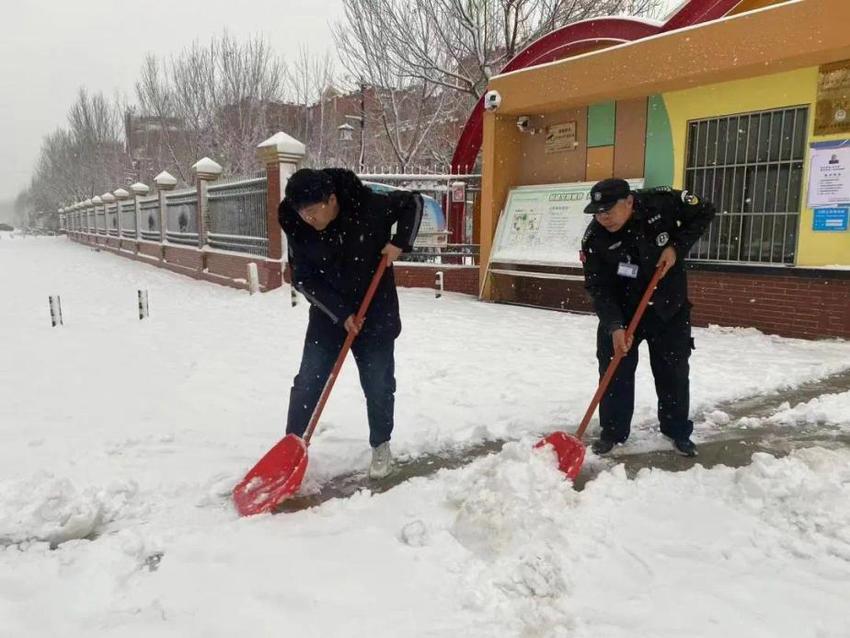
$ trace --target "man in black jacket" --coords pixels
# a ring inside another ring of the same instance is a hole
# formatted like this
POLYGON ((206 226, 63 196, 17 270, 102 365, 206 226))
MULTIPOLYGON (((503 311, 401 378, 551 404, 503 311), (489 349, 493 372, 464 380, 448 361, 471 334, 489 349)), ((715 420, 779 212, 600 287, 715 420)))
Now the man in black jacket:
POLYGON ((634 403, 634 375, 638 360, 638 344, 647 340, 658 401, 658 416, 661 432, 670 438, 678 452, 687 456, 696 456, 696 447, 690 439, 694 425, 689 419, 689 358, 693 345, 684 261, 690 249, 711 223, 715 212, 714 206, 687 192, 664 187, 632 192, 627 182, 620 179, 606 179, 594 185, 585 212, 594 216, 584 235, 581 254, 586 285, 599 320, 597 335, 597 356, 601 377, 616 351, 625 355, 600 404, 601 436, 593 445, 594 452, 601 455, 610 452, 614 445, 625 442, 629 435, 634 403), (626 341, 625 330, 657 266, 664 273, 633 339, 626 341))
POLYGON ((307 298, 311 305, 301 365, 291 390, 286 433, 303 434, 348 331, 357 334, 352 346, 366 400, 370 434, 369 440, 373 451, 369 474, 373 478, 384 478, 391 470, 390 439, 394 423, 394 342, 401 330, 398 299, 392 267, 388 267, 379 284, 364 321, 358 325, 355 315, 383 255, 392 263, 402 252, 411 250, 421 222, 423 203, 420 195, 406 191, 376 193, 367 188, 352 171, 341 169, 301 169, 289 178, 279 210, 279 221, 287 236, 289 261, 293 286, 307 298), (393 224, 397 230, 391 237, 393 224))

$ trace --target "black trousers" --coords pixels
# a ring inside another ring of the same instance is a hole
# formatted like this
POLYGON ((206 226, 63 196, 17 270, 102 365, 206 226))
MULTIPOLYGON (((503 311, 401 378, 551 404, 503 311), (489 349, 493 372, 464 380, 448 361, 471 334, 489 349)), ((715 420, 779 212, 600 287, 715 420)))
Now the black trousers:
MULTIPOLYGON (((381 339, 371 336, 365 340, 355 339, 352 351, 358 367, 361 385, 367 401, 367 412, 370 431, 370 446, 375 447, 390 440, 394 422, 394 395, 396 388, 394 373, 394 338, 381 339)), ((335 344, 323 344, 308 336, 305 340, 300 369, 294 380, 290 395, 286 432, 302 436, 306 429, 315 407, 339 353, 339 346, 335 344)))
MULTIPOLYGON (((690 306, 686 303, 677 314, 667 321, 660 320, 650 309, 639 325, 632 348, 621 361, 617 371, 600 403, 600 421, 603 438, 619 443, 628 439, 634 406, 635 371, 638 363, 638 344, 643 341, 647 341, 658 402, 658 418, 662 433, 676 440, 689 438, 693 430, 693 423, 689 419, 689 359, 693 345, 690 320, 690 306)), ((597 354, 600 378, 603 376, 613 356, 612 336, 600 325, 597 332, 597 354)))

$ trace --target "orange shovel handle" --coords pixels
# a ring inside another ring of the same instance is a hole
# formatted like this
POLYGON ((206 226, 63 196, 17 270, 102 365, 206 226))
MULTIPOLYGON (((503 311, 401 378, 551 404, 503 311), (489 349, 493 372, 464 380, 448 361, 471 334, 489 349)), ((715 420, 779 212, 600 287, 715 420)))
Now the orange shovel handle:
MULTIPOLYGON (((581 439, 601 399, 608 387, 624 355, 620 352, 615 352, 591 402, 587 409, 578 429, 575 434, 576 438, 581 439)), ((656 288, 662 276, 661 268, 657 268, 640 301, 638 307, 627 328, 625 338, 627 343, 632 338, 656 288)))
MULTIPOLYGON (((343 345, 314 410, 307 428, 303 437, 305 444, 309 444, 311 438, 346 357, 356 336, 355 332, 348 332, 343 345)), ((388 256, 383 256, 367 290, 356 316, 356 324, 360 326, 376 291, 378 285, 388 265, 388 256)))

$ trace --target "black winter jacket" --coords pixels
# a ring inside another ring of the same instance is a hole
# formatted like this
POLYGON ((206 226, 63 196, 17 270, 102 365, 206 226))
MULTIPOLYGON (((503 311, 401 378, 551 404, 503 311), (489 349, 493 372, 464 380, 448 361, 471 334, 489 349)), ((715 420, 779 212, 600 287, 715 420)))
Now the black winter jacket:
MULTIPOLYGON (((365 186, 353 172, 343 169, 323 169, 331 177, 340 208, 337 218, 324 231, 318 231, 303 221, 285 198, 279 208, 279 222, 287 237, 289 260, 293 285, 312 303, 307 337, 333 345, 340 344, 345 335, 343 325, 348 316, 356 313, 381 258, 381 250, 389 241, 406 252, 411 250, 421 222, 423 203, 421 196, 414 192, 404 191, 377 194, 365 186), (391 227, 397 223, 397 231, 391 237, 391 227)), ((401 332, 398 298, 391 266, 381 280, 366 316, 364 327, 357 339, 395 339, 401 332)))
POLYGON ((586 286, 601 324, 610 332, 625 327, 637 308, 639 301, 647 287, 663 250, 670 245, 676 250, 677 262, 661 281, 652 299, 649 313, 664 322, 675 315, 688 300, 686 274, 684 262, 692 246, 709 226, 716 211, 712 204, 688 193, 667 187, 659 187, 634 192, 634 208, 632 217, 618 232, 610 233, 594 219, 589 225, 582 240, 582 259, 586 286), (629 269, 620 269, 620 263, 638 265, 637 277, 625 276, 629 269))

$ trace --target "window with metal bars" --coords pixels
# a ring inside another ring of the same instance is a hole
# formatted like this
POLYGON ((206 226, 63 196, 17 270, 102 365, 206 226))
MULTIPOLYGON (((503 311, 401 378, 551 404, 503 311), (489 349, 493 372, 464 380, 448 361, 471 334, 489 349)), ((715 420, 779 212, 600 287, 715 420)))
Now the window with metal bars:
POLYGON ((696 260, 745 263, 794 264, 798 231, 808 115, 808 107, 792 107, 689 122, 685 182, 687 190, 716 204, 717 213, 710 227, 693 248, 689 257, 696 260))

